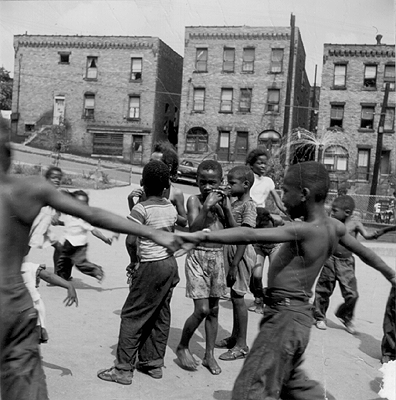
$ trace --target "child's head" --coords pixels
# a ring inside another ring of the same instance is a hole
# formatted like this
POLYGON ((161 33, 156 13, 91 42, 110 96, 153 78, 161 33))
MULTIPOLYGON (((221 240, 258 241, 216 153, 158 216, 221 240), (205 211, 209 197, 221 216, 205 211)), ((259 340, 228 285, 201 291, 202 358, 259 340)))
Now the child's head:
POLYGON ((173 179, 177 177, 178 166, 179 164, 178 154, 170 143, 162 142, 157 142, 154 146, 152 155, 151 156, 151 160, 156 160, 164 162, 168 167, 170 171, 170 178, 173 179))
POLYGON ((227 185, 230 190, 231 196, 238 197, 244 194, 249 192, 250 189, 254 182, 254 176, 253 172, 250 167, 246 166, 236 166, 229 171, 227 175, 228 185, 227 185))
POLYGON ((284 179, 282 200, 289 214, 293 218, 297 218, 305 215, 309 203, 324 203, 328 192, 330 182, 328 173, 324 165, 314 161, 310 161, 289 166, 284 179))
POLYGON ((269 211, 265 208, 261 207, 257 207, 256 227, 257 228, 263 228, 272 227, 273 225, 273 219, 269 211))
POLYGON ((222 182, 223 175, 223 171, 221 165, 217 161, 213 160, 203 160, 199 165, 197 169, 197 183, 199 187, 201 194, 206 197, 213 189, 218 189, 222 182))
POLYGON ((86 204, 89 204, 89 198, 88 194, 85 191, 81 190, 77 190, 73 192, 72 191, 72 196, 76 199, 86 204))
POLYGON ((335 199, 334 200, 332 204, 331 216, 336 219, 342 222, 346 222, 344 221, 349 217, 351 217, 355 208, 355 203, 352 197, 348 195, 342 195, 344 196, 339 196, 335 199))
POLYGON ((54 186, 59 187, 63 176, 63 172, 62 171, 59 167, 55 166, 50 166, 46 172, 45 175, 45 179, 46 179, 54 185, 54 186))
POLYGON ((152 160, 143 168, 141 184, 143 186, 145 193, 147 197, 152 196, 157 196, 162 197, 164 189, 169 188, 169 182, 170 174, 168 166, 162 161, 152 160))
POLYGON ((266 174, 267 166, 268 161, 270 157, 270 154, 265 147, 258 147, 250 152, 247 157, 246 160, 246 165, 250 166, 254 173, 260 176, 262 176, 266 174))

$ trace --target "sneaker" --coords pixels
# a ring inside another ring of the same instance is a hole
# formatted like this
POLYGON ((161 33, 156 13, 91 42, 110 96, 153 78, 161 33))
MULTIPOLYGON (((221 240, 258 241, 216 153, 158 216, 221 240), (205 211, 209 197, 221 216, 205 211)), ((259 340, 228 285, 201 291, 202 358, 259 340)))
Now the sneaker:
POLYGON ((315 324, 318 329, 322 330, 326 330, 327 328, 326 322, 323 320, 317 320, 315 324))
POLYGON ((152 367, 140 366, 138 363, 137 368, 137 370, 145 374, 146 374, 155 379, 161 379, 163 376, 162 367, 152 367))
MULTIPOLYGON (((255 312, 257 312, 256 309, 259 308, 263 309, 263 299, 259 298, 255 298, 254 302, 251 305, 248 309, 248 311, 255 312)), ((260 313, 259 311, 258 313, 260 313)))
POLYGON ((347 321, 343 318, 340 317, 336 315, 338 319, 342 322, 344 326, 346 331, 351 334, 353 335, 356 334, 356 331, 352 322, 351 321, 347 321))

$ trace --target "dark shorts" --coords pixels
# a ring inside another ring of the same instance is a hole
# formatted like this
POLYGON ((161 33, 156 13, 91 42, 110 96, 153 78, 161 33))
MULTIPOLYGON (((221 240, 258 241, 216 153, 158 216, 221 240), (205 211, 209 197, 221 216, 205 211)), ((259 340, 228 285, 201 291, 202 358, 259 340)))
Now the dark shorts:
POLYGON ((20 276, 20 283, 17 276, 15 282, 0 289, 0 364, 1 398, 5 400, 44 400, 48 399, 45 377, 42 367, 39 349, 39 333, 36 327, 38 315, 37 311, 34 307, 30 296, 20 276))

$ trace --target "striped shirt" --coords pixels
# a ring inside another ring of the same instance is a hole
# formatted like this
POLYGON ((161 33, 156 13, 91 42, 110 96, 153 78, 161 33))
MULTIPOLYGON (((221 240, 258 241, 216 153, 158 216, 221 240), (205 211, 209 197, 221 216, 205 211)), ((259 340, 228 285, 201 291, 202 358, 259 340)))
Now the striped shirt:
POLYGON ((255 202, 250 198, 249 200, 244 202, 237 200, 231 204, 232 209, 232 213, 235 220, 238 225, 241 226, 243 225, 255 228, 256 224, 256 219, 257 215, 256 206, 255 202))
MULTIPOLYGON (((175 208, 169 200, 164 198, 160 199, 156 198, 150 198, 134 206, 128 218, 139 224, 148 226, 169 232, 173 232, 177 217, 177 212, 175 208)), ((141 262, 154 261, 164 260, 173 254, 166 248, 157 244, 149 239, 141 237, 138 244, 138 253, 141 262)))

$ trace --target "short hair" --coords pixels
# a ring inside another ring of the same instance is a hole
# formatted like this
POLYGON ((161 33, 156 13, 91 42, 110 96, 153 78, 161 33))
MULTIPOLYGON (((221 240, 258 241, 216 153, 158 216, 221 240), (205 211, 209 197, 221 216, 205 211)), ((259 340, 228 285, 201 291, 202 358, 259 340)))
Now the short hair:
POLYGON ((153 152, 163 153, 162 154, 162 160, 169 168, 171 177, 173 177, 177 175, 178 168, 179 162, 178 154, 173 146, 170 142, 165 142, 161 141, 163 142, 156 142, 153 147, 153 152))
POLYGON ((304 188, 308 188, 313 196, 314 196, 315 202, 320 202, 325 200, 329 189, 330 181, 328 172, 324 165, 318 162, 312 161, 309 161, 290 165, 285 176, 285 184, 287 182, 295 187, 304 188))
POLYGON ((170 184, 169 185, 170 174, 168 166, 164 162, 156 160, 153 160, 147 163, 143 169, 142 176, 142 183, 145 189, 146 196, 155 195, 162 195, 163 190, 169 188, 170 184))
POLYGON ((85 197, 85 198, 88 204, 89 202, 89 198, 88 193, 82 190, 77 190, 71 193, 73 197, 77 198, 78 197, 85 197))
POLYGON ((63 173, 61 169, 62 168, 60 168, 56 166, 50 166, 47 170, 44 176, 46 179, 50 179, 49 178, 51 174, 51 173, 55 171, 60 173, 63 177, 63 173))
POLYGON ((257 228, 267 227, 271 221, 272 224, 273 220, 273 219, 268 209, 267 209, 263 207, 257 207, 256 212, 257 212, 256 223, 256 228, 257 228))
POLYGON ((246 161, 246 165, 248 165, 253 166, 259 157, 264 155, 265 156, 269 159, 271 155, 270 154, 268 150, 264 147, 262 145, 251 151, 249 153, 247 156, 246 161))
POLYGON ((335 198, 333 202, 333 205, 337 205, 338 206, 343 210, 350 210, 351 214, 354 211, 355 207, 355 202, 353 198, 351 196, 347 195, 343 195, 335 198))
POLYGON ((214 160, 203 160, 199 165, 197 169, 197 176, 198 176, 203 172, 201 171, 206 171, 213 170, 217 172, 221 180, 223 177, 223 170, 221 165, 218 161, 214 160))
POLYGON ((228 173, 227 175, 233 175, 238 179, 244 182, 244 181, 248 181, 249 183, 249 189, 254 183, 254 174, 250 167, 249 167, 245 165, 239 165, 241 166, 236 166, 231 169, 228 173))

